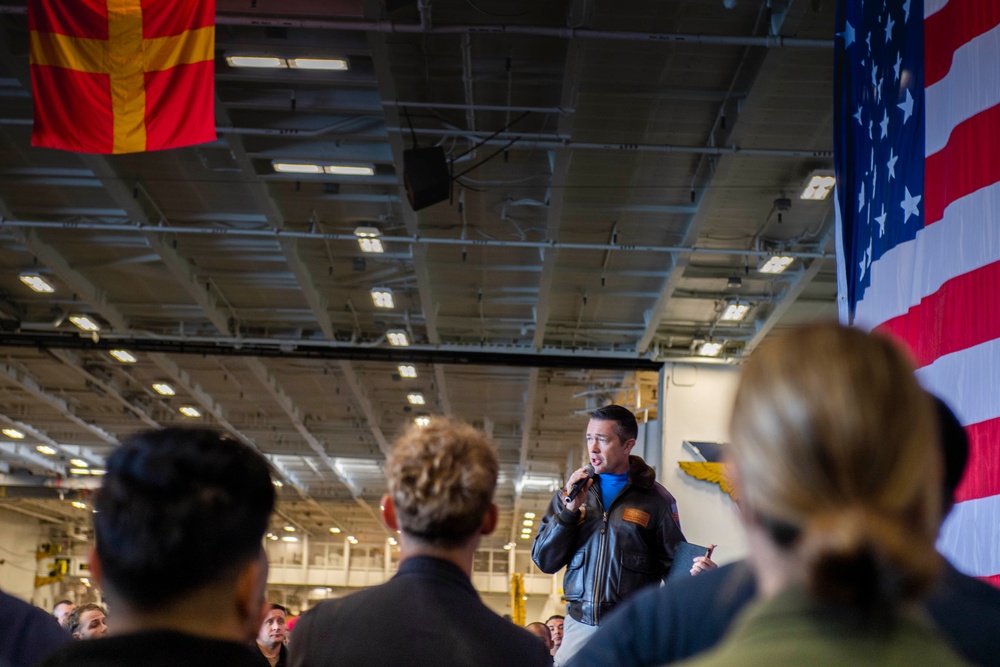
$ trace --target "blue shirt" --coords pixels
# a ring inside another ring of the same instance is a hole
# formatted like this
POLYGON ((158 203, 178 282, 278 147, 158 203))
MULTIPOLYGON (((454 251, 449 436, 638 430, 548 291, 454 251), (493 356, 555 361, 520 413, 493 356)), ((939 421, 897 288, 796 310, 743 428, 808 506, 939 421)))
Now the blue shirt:
POLYGON ((628 477, 628 472, 621 474, 602 474, 598 476, 598 479, 605 510, 606 511, 614 499, 621 491, 627 483, 628 477))

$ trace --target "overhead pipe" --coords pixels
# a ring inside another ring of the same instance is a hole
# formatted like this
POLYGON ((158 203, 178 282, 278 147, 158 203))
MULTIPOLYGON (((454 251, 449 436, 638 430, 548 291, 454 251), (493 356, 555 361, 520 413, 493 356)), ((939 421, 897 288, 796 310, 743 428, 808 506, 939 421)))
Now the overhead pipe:
MULTIPOLYGON (((464 33, 506 35, 519 35, 568 39, 586 39, 643 42, 658 42, 715 45, 754 46, 768 48, 812 48, 833 49, 835 40, 793 38, 771 35, 763 37, 622 31, 594 30, 581 28, 505 25, 456 25, 431 27, 427 30, 422 24, 406 24, 383 21, 356 21, 329 19, 295 19, 216 13, 216 25, 290 28, 408 34, 441 35, 459 35, 464 33)), ((26 6, 0 5, 0 14, 20 15, 28 13, 26 6)))
MULTIPOLYGON (((277 240, 287 238, 291 239, 358 242, 355 234, 277 229, 249 229, 206 227, 181 227, 164 225, 128 224, 114 224, 83 222, 65 222, 22 220, 0 220, 0 228, 30 228, 147 234, 157 233, 260 238, 277 240)), ((762 255, 767 253, 741 248, 716 248, 692 246, 665 246, 607 243, 583 243, 548 240, 543 241, 445 238, 414 235, 410 236, 379 236, 383 243, 403 243, 411 245, 440 245, 569 250, 642 252, 672 254, 679 253, 692 253, 729 256, 762 255)), ((798 258, 834 258, 836 254, 819 251, 782 251, 782 255, 798 258)))

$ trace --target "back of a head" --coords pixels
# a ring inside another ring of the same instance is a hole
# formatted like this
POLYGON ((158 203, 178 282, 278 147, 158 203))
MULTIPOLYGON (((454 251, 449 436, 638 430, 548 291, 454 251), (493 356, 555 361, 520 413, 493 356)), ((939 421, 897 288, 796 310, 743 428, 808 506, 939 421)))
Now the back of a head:
POLYGON ((637 420, 632 412, 623 406, 613 404, 592 410, 589 415, 589 419, 600 421, 611 421, 616 424, 615 429, 616 433, 623 443, 631 439, 637 438, 638 432, 637 420))
POLYGON ((96 497, 94 520, 97 552, 101 562, 105 585, 131 604, 148 606, 164 604, 207 586, 223 583, 261 553, 261 542, 276 498, 267 462, 256 450, 211 430, 170 428, 133 435, 111 454, 101 488, 96 497))
POLYGON ((809 591, 815 599, 846 604, 877 615, 922 592, 932 581, 939 563, 933 546, 939 520, 940 500, 935 414, 928 394, 921 389, 903 352, 886 338, 832 324, 812 326, 778 336, 761 347, 744 367, 732 415, 733 456, 742 480, 741 497, 749 521, 761 525, 774 543, 786 550, 803 566, 809 591))
POLYGON ((400 527, 403 532, 428 544, 444 547, 458 547, 478 532, 484 517, 492 502, 498 475, 499 465, 495 449, 486 436, 468 424, 446 418, 432 418, 427 426, 410 428, 396 441, 386 463, 386 477, 400 527))

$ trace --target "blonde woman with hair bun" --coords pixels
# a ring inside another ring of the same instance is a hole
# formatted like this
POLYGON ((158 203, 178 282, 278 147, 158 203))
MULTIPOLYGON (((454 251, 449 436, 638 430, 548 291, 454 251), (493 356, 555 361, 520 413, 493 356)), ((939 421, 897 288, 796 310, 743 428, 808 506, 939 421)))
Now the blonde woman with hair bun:
POLYGON ((918 384, 905 354, 886 338, 828 323, 784 333, 762 346, 745 365, 737 391, 731 425, 733 482, 738 486, 750 561, 761 599, 739 617, 719 647, 688 664, 708 667, 718 665, 959 665, 964 664, 913 604, 933 583, 941 563, 934 546, 940 519, 941 466, 934 404, 918 384))

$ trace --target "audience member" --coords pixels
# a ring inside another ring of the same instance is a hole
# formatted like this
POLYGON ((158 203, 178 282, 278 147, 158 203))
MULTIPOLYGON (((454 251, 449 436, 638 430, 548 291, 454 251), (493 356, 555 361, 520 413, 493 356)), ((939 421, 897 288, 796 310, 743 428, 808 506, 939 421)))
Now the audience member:
POLYGON ((106 611, 102 606, 94 603, 87 603, 77 607, 67 615, 66 628, 74 639, 85 640, 103 638, 107 632, 106 611))
POLYGON ((113 635, 99 642, 74 643, 58 650, 43 663, 48 667, 84 667, 140 665, 145 667, 242 665, 268 667, 260 652, 247 645, 257 635, 264 613, 267 565, 261 542, 276 498, 267 461, 252 448, 207 429, 170 428, 131 436, 109 456, 100 490, 96 493, 94 523, 97 545, 90 558, 90 573, 115 611, 113 635))
POLYGON ((562 642, 564 621, 564 616, 560 615, 553 615, 546 620, 546 626, 549 628, 553 644, 551 654, 554 657, 562 642))
POLYGON ((908 605, 933 586, 941 562, 933 547, 941 512, 940 460, 933 404, 916 380, 904 355, 889 339, 836 325, 816 325, 777 336, 756 350, 742 371, 731 419, 732 480, 737 489, 748 546, 748 561, 756 580, 759 600, 743 611, 719 646, 690 662, 699 667, 734 665, 802 665, 965 664, 938 633, 908 605))
POLYGON ((539 638, 545 646, 547 651, 552 652, 552 642, 551 633, 548 627, 544 623, 538 622, 532 622, 525 626, 525 629, 539 638))
POLYGON ((499 468, 496 450, 483 434, 465 423, 433 417, 427 427, 411 427, 395 444, 384 467, 390 492, 382 498, 382 515, 389 529, 400 531, 400 569, 390 581, 339 599, 323 601, 300 618, 289 646, 293 667, 411 665, 503 667, 514 665, 529 667, 551 664, 549 653, 533 635, 498 616, 483 604, 471 582, 473 557, 482 537, 495 530, 499 513, 493 501, 499 468))
POLYGON ((281 605, 271 602, 270 608, 261 625, 256 638, 256 644, 259 650, 268 661, 272 667, 285 667, 288 663, 285 642, 287 635, 287 609, 281 605))
POLYGON ((69 600, 64 599, 57 602, 53 607, 52 614, 56 619, 60 626, 65 627, 67 617, 77 606, 76 604, 69 600))
POLYGON ((72 641, 70 636, 60 625, 57 620, 44 611, 20 599, 0 591, 0 667, 35 667, 43 657, 62 644, 72 641))
MULTIPOLYGON (((642 667, 667 664, 701 653, 720 641, 736 616, 756 595, 756 584, 746 561, 738 561, 696 578, 668 582, 662 589, 642 592, 622 607, 571 662, 572 667, 598 667, 610 664, 626 664, 642 667)), ((1000 626, 1000 590, 979 580, 961 573, 945 561, 939 580, 921 604, 952 645, 970 662, 977 665, 997 665, 1000 654, 1000 636, 994 630, 1000 626)), ((939 441, 944 457, 943 515, 947 515, 953 505, 955 492, 964 474, 969 450, 967 433, 944 401, 934 398, 937 406, 939 441)))

